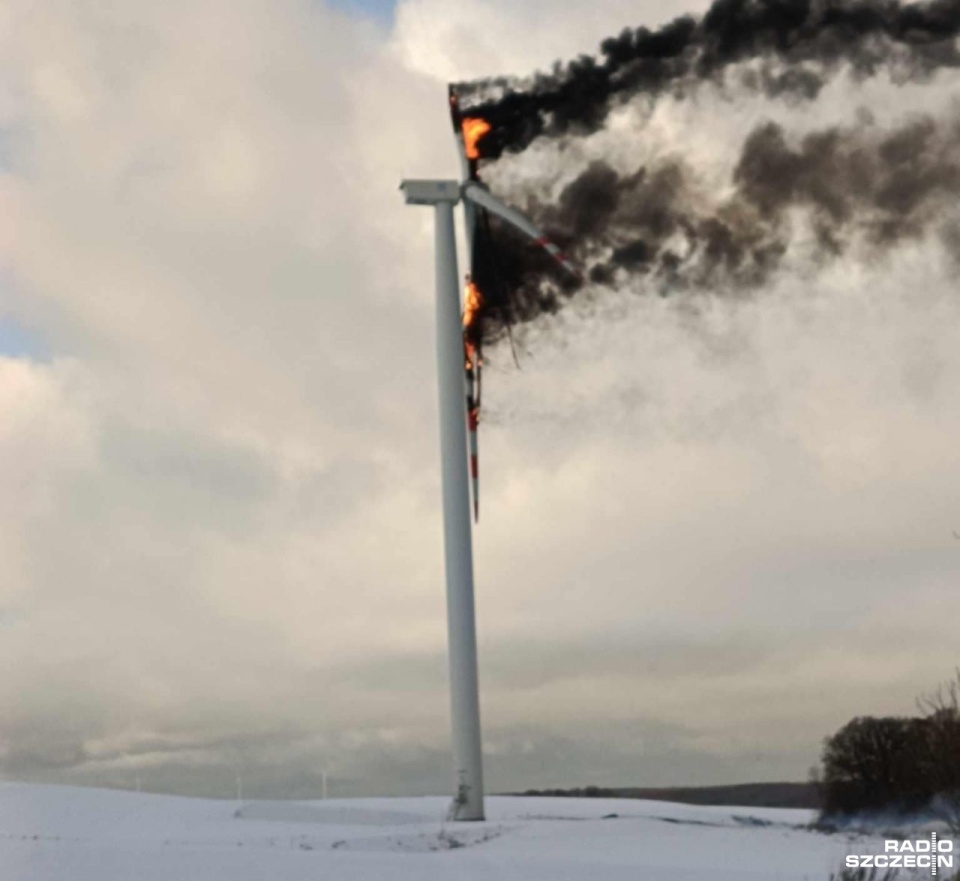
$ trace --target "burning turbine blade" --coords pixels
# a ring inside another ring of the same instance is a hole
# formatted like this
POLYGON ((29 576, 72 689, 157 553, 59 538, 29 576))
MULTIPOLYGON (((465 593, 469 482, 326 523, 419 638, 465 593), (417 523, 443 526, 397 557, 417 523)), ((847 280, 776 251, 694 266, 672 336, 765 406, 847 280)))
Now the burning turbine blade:
MULTIPOLYGON (((478 161, 480 157, 478 146, 479 140, 491 130, 491 124, 480 118, 463 116, 459 104, 458 96, 451 85, 449 89, 449 101, 452 125, 457 141, 462 171, 462 177, 464 181, 478 179, 478 161)), ((470 206, 464 205, 469 210, 470 206)))
POLYGON ((573 263, 566 257, 558 246, 552 242, 528 219, 522 214, 499 200, 484 186, 474 180, 465 182, 462 192, 465 202, 477 205, 497 215, 533 240, 538 245, 543 248, 568 272, 581 281, 583 276, 573 263))
MULTIPOLYGON (((466 137, 467 122, 464 118, 460 109, 458 96, 451 85, 449 91, 449 102, 452 125, 456 139, 461 166, 461 180, 465 182, 477 178, 477 160, 469 158, 466 137)), ((472 271, 473 245, 476 222, 475 209, 472 203, 463 200, 464 221, 467 246, 468 276, 472 271)), ((481 136, 477 134, 473 142, 472 150, 476 152, 476 141, 481 136)))
MULTIPOLYGON (((484 119, 463 117, 461 123, 461 134, 460 143, 462 151, 461 155, 465 181, 478 181, 478 161, 480 157, 478 142, 492 128, 484 119)), ((474 204, 465 199, 463 203, 464 208, 465 224, 471 252, 476 220, 474 204)))
POLYGON ((478 461, 478 432, 482 362, 478 318, 483 302, 482 296, 476 285, 468 279, 465 290, 463 317, 466 407, 468 420, 470 467, 474 513, 477 522, 479 514, 478 461))

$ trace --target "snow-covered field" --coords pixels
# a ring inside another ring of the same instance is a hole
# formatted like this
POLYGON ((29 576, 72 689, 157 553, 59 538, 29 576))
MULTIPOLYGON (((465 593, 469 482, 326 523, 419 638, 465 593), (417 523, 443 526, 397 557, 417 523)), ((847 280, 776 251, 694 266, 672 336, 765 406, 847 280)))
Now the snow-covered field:
POLYGON ((768 879, 825 881, 847 853, 862 852, 877 841, 822 835, 803 829, 811 814, 801 810, 699 807, 660 802, 627 800, 489 797, 487 823, 444 823, 447 799, 438 797, 331 800, 316 802, 234 802, 53 786, 0 783, 0 879, 8 881, 278 881, 442 879, 552 881, 571 879, 662 881, 768 879))

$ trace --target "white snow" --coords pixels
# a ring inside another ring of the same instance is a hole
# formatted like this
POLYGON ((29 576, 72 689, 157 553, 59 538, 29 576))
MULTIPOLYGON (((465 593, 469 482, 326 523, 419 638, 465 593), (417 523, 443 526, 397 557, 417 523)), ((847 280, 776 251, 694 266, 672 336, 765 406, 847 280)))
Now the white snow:
POLYGON ((812 814, 802 810, 701 807, 637 800, 488 797, 486 823, 445 823, 448 799, 442 797, 355 799, 303 802, 256 801, 243 803, 92 789, 0 783, 0 878, 4 881, 309 881, 340 878, 355 881, 422 879, 561 881, 568 879, 660 881, 771 879, 824 881, 842 865, 844 854, 873 852, 879 840, 820 834, 804 829, 812 814))

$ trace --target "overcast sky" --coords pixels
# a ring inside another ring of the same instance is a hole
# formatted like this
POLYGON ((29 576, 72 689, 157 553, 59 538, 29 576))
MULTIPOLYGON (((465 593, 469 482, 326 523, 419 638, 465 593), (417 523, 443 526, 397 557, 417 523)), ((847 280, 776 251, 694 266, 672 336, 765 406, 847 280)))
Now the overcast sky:
MULTIPOLYGON (((457 174, 445 101, 446 80, 528 71, 586 51, 625 25, 656 24, 693 5, 665 1, 401 0, 400 4, 227 0, 116 3, 12 0, 0 10, 0 715, 0 772, 8 779, 97 783, 229 795, 239 766, 249 795, 317 795, 323 769, 335 794, 451 791, 433 337, 431 212, 402 205, 402 177, 457 174)), ((636 284, 596 291, 518 335, 520 370, 505 349, 489 351, 481 445, 483 519, 475 535, 486 775, 492 791, 565 785, 680 785, 805 778, 825 737, 855 714, 911 714, 915 697, 951 675, 955 665, 960 551, 960 309, 953 265, 933 236, 869 258, 859 254, 817 268, 798 251, 764 290, 734 298, 704 290, 660 298, 636 284)), ((724 189, 747 130, 771 118, 791 132, 854 119, 863 105, 884 125, 919 109, 947 108, 958 77, 948 72, 921 86, 841 79, 805 108, 711 91, 660 106, 640 124, 628 111, 592 143, 504 160, 492 179, 503 187, 600 154, 636 164, 679 150, 708 191, 724 189)))

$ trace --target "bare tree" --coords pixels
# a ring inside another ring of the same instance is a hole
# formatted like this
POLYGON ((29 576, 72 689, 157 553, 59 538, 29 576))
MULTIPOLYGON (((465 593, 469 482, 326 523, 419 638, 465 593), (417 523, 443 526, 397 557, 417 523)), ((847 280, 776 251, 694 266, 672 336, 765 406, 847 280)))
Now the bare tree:
POLYGON ((956 668, 953 679, 940 685, 932 693, 920 697, 917 702, 919 709, 924 715, 924 732, 926 740, 926 758, 929 766, 926 770, 936 795, 935 805, 938 813, 947 824, 954 835, 960 836, 960 668, 956 668))
POLYGON ((925 723, 922 719, 891 717, 856 717, 825 741, 822 757, 823 771, 821 802, 824 816, 853 814, 866 810, 886 809, 906 812, 920 808, 930 800, 932 783, 926 775, 926 736, 923 730, 925 723))

